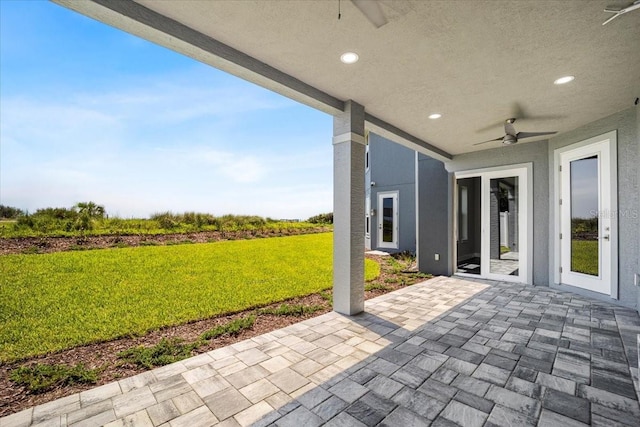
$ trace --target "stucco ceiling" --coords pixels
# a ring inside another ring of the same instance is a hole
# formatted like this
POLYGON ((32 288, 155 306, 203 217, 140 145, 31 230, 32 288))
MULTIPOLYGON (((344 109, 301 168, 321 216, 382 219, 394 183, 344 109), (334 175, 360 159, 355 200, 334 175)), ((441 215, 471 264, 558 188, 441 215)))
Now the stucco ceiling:
POLYGON ((369 113, 451 154, 498 147, 500 142, 472 146, 477 142, 502 136, 502 120, 511 117, 519 118, 515 125, 517 131, 567 131, 631 106, 640 93, 640 10, 625 15, 604 26, 602 22, 610 16, 602 10, 608 6, 626 7, 631 1, 610 0, 494 1, 452 1, 384 0, 380 2, 389 22, 377 29, 347 0, 341 0, 342 17, 338 21, 338 0, 301 1, 297 0, 168 1, 138 0, 146 7, 230 46, 341 100, 352 99, 363 105, 369 113), (352 66, 341 63, 338 57, 346 51, 358 52, 361 60, 352 66), (553 85, 554 79, 573 74, 576 80, 564 86, 553 85), (437 121, 426 117, 435 111, 443 115, 437 121))

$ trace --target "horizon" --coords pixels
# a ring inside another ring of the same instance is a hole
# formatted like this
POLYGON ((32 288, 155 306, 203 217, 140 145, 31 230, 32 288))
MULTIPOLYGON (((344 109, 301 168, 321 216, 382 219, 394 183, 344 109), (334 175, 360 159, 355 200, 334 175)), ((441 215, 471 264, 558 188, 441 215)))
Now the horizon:
MULTIPOLYGON (((319 212, 303 218, 285 217, 273 217, 251 214, 236 214, 227 212, 222 214, 213 214, 209 212, 199 211, 163 211, 153 212, 143 217, 139 216, 133 216, 125 217, 113 214, 111 214, 108 207, 91 200, 86 201, 87 202, 92 202, 99 206, 103 207, 106 219, 152 219, 153 216, 168 214, 173 215, 196 214, 210 215, 217 218, 229 215, 232 216, 256 216, 264 218, 262 219, 280 220, 305 221, 315 216, 331 213, 333 212, 319 212)), ((62 209, 73 210, 78 204, 84 202, 78 202, 70 206, 53 206, 39 207, 33 210, 33 211, 21 209, 19 207, 2 204, 0 202, 0 207, 7 208, 13 208, 18 209, 21 211, 20 215, 31 215, 36 214, 37 211, 49 209, 62 209)), ((14 218, 0 216, 0 219, 9 220, 13 220, 14 218)))
POLYGON ((0 90, 0 204, 31 212, 45 207, 70 207, 79 202, 90 200, 104 206, 110 216, 144 218, 159 212, 205 212, 218 216, 229 214, 302 219, 333 210, 331 116, 169 50, 113 28, 49 2, 0 2, 0 75, 3 81, 0 90))

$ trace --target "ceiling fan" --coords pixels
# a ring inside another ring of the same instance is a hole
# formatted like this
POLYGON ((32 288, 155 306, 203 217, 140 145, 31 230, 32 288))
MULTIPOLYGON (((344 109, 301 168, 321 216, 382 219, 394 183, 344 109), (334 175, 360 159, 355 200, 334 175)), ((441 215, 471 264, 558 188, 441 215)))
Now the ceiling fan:
POLYGON ((617 9, 607 7, 603 12, 609 13, 613 13, 614 15, 607 19, 602 25, 606 25, 608 23, 624 14, 640 8, 640 0, 636 0, 630 5, 625 8, 617 9))
POLYGON ((516 132, 513 123, 517 120, 514 118, 506 119, 504 125, 505 135, 491 140, 485 141, 479 143, 473 144, 474 146, 496 141, 502 141, 504 145, 509 145, 517 143, 521 139, 540 136, 556 134, 558 132, 516 132))
POLYGON ((379 28, 384 25, 388 23, 388 21, 381 7, 379 2, 376 0, 350 0, 370 22, 377 28, 379 28))

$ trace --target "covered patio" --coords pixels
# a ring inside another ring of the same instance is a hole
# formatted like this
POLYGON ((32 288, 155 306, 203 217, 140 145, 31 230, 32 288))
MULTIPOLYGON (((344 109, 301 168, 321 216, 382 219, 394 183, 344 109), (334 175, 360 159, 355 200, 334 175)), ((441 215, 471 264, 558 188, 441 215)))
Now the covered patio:
POLYGON ((552 289, 521 284, 439 277, 366 301, 366 313, 350 317, 333 312, 164 367, 19 412, 0 420, 2 427, 39 425, 178 426, 244 425, 311 426, 405 426, 452 425, 473 426, 636 425, 640 417, 636 362, 638 358, 636 336, 640 330, 640 318, 635 310, 552 289))
MULTIPOLYGON (((602 26, 609 1, 505 2, 370 1, 380 6, 385 22, 374 26, 354 2, 342 1, 342 14, 337 14, 338 1, 255 1, 175 2, 165 1, 53 0, 59 4, 270 89, 334 116, 334 312, 143 374, 30 409, 0 420, 0 426, 37 425, 249 425, 307 426, 322 425, 464 425, 637 425, 640 418, 637 386, 640 283, 640 191, 640 105, 639 12, 630 13, 602 26), (487 201, 493 180, 518 178, 521 192, 519 277, 494 280, 488 252, 491 230, 477 226, 483 250, 472 250, 482 278, 441 277, 364 302, 365 150, 369 131, 416 151, 417 246, 419 269, 448 277, 456 272, 456 247, 462 238, 457 186, 463 178, 476 178, 487 201), (589 215, 600 220, 596 233, 597 274, 582 274, 571 263, 571 186, 564 187, 572 162, 595 159, 597 174, 590 195, 599 202, 589 215), (524 132, 553 131, 520 142, 512 123, 524 132), (360 54, 358 64, 343 64, 339 59, 344 52, 360 54), (571 74, 576 82, 563 86, 554 85, 554 79, 571 74)), ((621 9, 629 2, 614 1, 621 9)))

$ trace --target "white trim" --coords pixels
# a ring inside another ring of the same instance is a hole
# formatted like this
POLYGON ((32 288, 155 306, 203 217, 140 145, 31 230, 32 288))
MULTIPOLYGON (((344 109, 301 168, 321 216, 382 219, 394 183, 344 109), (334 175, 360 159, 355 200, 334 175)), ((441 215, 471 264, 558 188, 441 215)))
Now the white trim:
POLYGON ((414 196, 415 210, 415 255, 419 266, 420 254, 419 256, 420 238, 419 240, 420 232, 420 224, 419 217, 420 219, 419 200, 419 153, 416 151, 414 156, 415 160, 414 168, 415 182, 414 196))
POLYGON ((562 256, 562 250, 560 238, 562 209, 560 205, 561 185, 562 187, 560 167, 562 155, 569 152, 605 142, 609 144, 609 163, 610 183, 609 192, 611 208, 610 227, 610 235, 611 257, 609 270, 610 274, 610 298, 619 300, 618 265, 618 257, 619 253, 618 242, 618 230, 617 169, 617 130, 609 132, 572 144, 554 150, 553 179, 553 192, 552 203, 555 211, 552 219, 554 232, 553 239, 553 256, 551 257, 554 285, 562 285, 560 271, 562 256))
POLYGON ((358 134, 353 132, 348 132, 333 137, 333 145, 347 142, 355 142, 366 146, 366 141, 364 136, 358 134))
MULTIPOLYGON (((464 178, 481 177, 481 194, 485 193, 488 180, 508 176, 517 176, 519 180, 519 187, 525 191, 524 197, 519 198, 519 207, 518 211, 520 216, 519 227, 520 249, 520 262, 521 270, 518 276, 507 276, 492 274, 487 262, 483 259, 481 263, 481 274, 470 276, 509 281, 514 281, 533 284, 533 162, 517 164, 455 172, 453 222, 454 220, 453 247, 453 272, 457 270, 457 255, 458 205, 457 199, 458 197, 457 180, 464 178)), ((484 236, 485 222, 488 218, 482 206, 481 220, 483 225, 481 242, 485 258, 488 257, 488 241, 484 236)), ((481 195, 481 200, 485 197, 481 195)))

